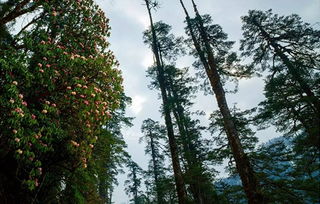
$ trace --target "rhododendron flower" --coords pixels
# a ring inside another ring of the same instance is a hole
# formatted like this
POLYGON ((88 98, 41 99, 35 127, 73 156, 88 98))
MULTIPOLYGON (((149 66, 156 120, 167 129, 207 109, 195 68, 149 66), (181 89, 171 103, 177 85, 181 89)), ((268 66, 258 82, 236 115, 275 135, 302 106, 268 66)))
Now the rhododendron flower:
POLYGON ((93 93, 90 95, 93 97, 97 96, 93 93))
POLYGON ((57 12, 55 11, 53 11, 52 14, 53 16, 57 16, 57 12))
POLYGON ((19 94, 18 97, 21 99, 23 99, 24 95, 23 97, 23 94, 19 94))
POLYGON ((50 101, 45 101, 45 104, 50 105, 50 101))
POLYGON ((46 114, 48 111, 44 109, 43 111, 42 109, 42 113, 46 114))
POLYGON ((12 84, 14 85, 18 85, 18 82, 17 81, 13 81, 12 84))
POLYGON ((84 103, 84 104, 89 105, 89 101, 85 100, 84 103))
POLYGON ((83 86, 80 84, 75 85, 80 88, 83 86))
POLYGON ((66 88, 69 90, 71 90, 71 87, 69 86, 66 88))
POLYGON ((35 179, 35 186, 38 187, 39 185, 38 179, 35 179))
POLYGON ((85 98, 85 97, 82 93, 80 96, 81 98, 85 98))
POLYGON ((40 63, 37 64, 41 69, 43 65, 40 63))
POLYGON ((31 116, 31 117, 33 120, 37 118, 36 117, 33 113, 31 116))
POLYGON ((94 145, 93 144, 89 144, 89 145, 90 148, 94 148, 94 145))
POLYGON ((43 69, 39 69, 39 72, 44 73, 44 70, 43 69))
POLYGON ((24 102, 23 100, 22 105, 27 106, 27 102, 25 100, 24 102))
POLYGON ((56 104, 52 104, 52 107, 56 107, 56 104))
POLYGON ((72 91, 74 92, 71 92, 72 95, 76 95, 76 92, 72 91))
POLYGON ((11 131, 15 134, 17 134, 18 131, 14 129, 14 130, 11 131))
POLYGON ((82 87, 85 89, 89 88, 85 85, 82 87))
POLYGON ((23 152, 20 148, 19 150, 18 148, 17 153, 22 154, 23 152))
POLYGON ((20 139, 19 138, 15 138, 15 142, 19 143, 20 141, 20 139))
POLYGON ((13 104, 15 101, 12 99, 10 99, 9 102, 13 104))
POLYGON ((46 67, 49 68, 52 66, 49 64, 47 64, 46 67))

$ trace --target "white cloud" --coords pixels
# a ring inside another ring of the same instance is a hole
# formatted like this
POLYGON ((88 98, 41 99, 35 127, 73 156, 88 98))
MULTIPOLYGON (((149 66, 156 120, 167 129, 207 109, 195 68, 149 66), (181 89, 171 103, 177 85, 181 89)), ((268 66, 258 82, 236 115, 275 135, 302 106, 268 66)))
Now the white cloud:
POLYGON ((130 106, 130 110, 136 115, 138 115, 141 111, 143 108, 144 103, 146 102, 146 98, 140 95, 136 95, 132 97, 132 105, 130 106))
POLYGON ((151 51, 149 52, 143 57, 142 66, 146 69, 152 65, 154 61, 153 58, 152 52, 151 51))

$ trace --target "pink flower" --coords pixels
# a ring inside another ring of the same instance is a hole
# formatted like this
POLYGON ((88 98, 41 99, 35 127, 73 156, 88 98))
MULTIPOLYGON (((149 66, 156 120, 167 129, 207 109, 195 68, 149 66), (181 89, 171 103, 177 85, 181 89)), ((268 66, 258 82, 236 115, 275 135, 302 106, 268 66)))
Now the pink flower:
POLYGON ((49 68, 52 66, 49 64, 47 64, 46 67, 49 68))
POLYGON ((40 63, 37 64, 41 69, 43 65, 40 63))
POLYGON ((89 101, 85 100, 84 103, 84 104, 89 105, 89 101))
POLYGON ((85 85, 82 87, 85 89, 89 88, 85 85))
POLYGON ((24 95, 23 97, 23 94, 19 94, 18 97, 21 99, 23 99, 24 95))
POLYGON ((19 143, 20 141, 20 139, 19 138, 15 138, 15 142, 19 143))
POLYGON ((45 57, 43 57, 43 60, 47 61, 47 58, 45 57))
POLYGON ((50 101, 45 101, 45 104, 50 105, 50 101))
POLYGON ((80 96, 81 98, 85 98, 85 96, 81 94, 80 96))
POLYGON ((80 84, 75 85, 80 88, 83 86, 80 84))
POLYGON ((35 186, 38 187, 39 185, 38 179, 35 179, 35 186))
POLYGON ((14 130, 11 131, 15 134, 17 134, 18 131, 14 129, 14 130))
POLYGON ((76 95, 77 93, 73 91, 74 92, 71 92, 72 95, 76 95))
POLYGON ((34 121, 36 118, 37 117, 33 114, 32 113, 31 117, 34 121))
POLYGON ((54 103, 53 102, 52 107, 56 107, 56 104, 54 103))
POLYGON ((57 12, 55 11, 53 11, 52 14, 53 16, 57 16, 57 12))
POLYGON ((43 69, 39 69, 39 72, 44 73, 44 70, 43 69))
POLYGON ((69 86, 68 85, 67 90, 71 90, 71 87, 69 86))
POLYGON ((97 96, 93 93, 90 95, 93 97, 97 96))
POLYGON ((27 102, 25 100, 24 102, 23 100, 22 105, 27 106, 27 102))
POLYGON ((42 40, 42 41, 39 43, 43 45, 47 43, 46 42, 42 40))

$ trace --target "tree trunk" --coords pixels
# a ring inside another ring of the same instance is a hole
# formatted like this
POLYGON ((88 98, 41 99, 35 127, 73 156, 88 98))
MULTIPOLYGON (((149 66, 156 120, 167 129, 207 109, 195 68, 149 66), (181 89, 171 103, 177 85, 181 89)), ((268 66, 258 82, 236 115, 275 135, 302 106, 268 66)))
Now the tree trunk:
POLYGON ((149 4, 149 0, 145 0, 147 8, 150 21, 151 28, 153 40, 153 52, 155 56, 156 60, 157 70, 157 75, 160 87, 163 105, 165 122, 168 136, 172 162, 174 173, 175 181, 179 204, 187 204, 187 197, 186 193, 185 186, 179 161, 178 150, 174 135, 173 126, 169 107, 167 106, 168 102, 168 97, 166 91, 164 80, 164 72, 159 55, 159 50, 157 47, 157 39, 153 23, 150 6, 149 4))
POLYGON ((202 62, 205 68, 206 73, 209 79, 212 89, 215 94, 216 99, 221 113, 223 117, 224 126, 232 153, 236 163, 237 170, 240 176, 246 195, 248 199, 248 203, 253 204, 260 204, 265 202, 263 197, 259 190, 259 185, 249 160, 242 147, 238 133, 228 107, 226 99, 224 90, 222 86, 219 74, 216 66, 214 57, 213 52, 210 46, 208 37, 204 27, 202 19, 193 0, 192 1, 193 6, 196 14, 196 18, 198 18, 198 27, 201 37, 205 44, 204 50, 202 50, 201 46, 197 41, 191 26, 190 18, 182 0, 180 0, 181 5, 182 5, 186 15, 187 15, 186 19, 188 24, 188 27, 196 48, 202 62), (208 54, 206 59, 204 53, 208 54))

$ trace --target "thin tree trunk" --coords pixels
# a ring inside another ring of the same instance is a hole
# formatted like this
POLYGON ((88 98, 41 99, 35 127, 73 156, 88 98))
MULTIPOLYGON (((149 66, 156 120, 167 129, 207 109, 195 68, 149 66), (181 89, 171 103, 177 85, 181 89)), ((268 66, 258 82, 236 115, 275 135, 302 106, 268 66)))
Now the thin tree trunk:
POLYGON ((149 4, 149 0, 145 0, 147 8, 150 21, 151 28, 153 41, 153 52, 155 56, 156 60, 157 68, 157 74, 158 80, 160 87, 163 104, 164 114, 168 137, 169 141, 169 145, 171 154, 172 162, 174 173, 175 181, 179 204, 187 204, 187 198, 184 181, 179 161, 178 150, 174 135, 172 119, 171 120, 170 110, 168 106, 167 107, 168 101, 168 97, 166 91, 164 80, 164 71, 162 65, 161 67, 161 62, 159 54, 159 50, 157 47, 157 39, 153 23, 150 6, 149 4))
POLYGON ((198 18, 198 27, 201 37, 205 44, 204 51, 201 46, 197 40, 192 28, 190 21, 190 18, 182 0, 179 0, 185 12, 189 30, 195 46, 202 62, 205 68, 206 73, 209 79, 212 89, 215 94, 216 99, 221 113, 223 117, 224 127, 226 132, 230 147, 232 151, 236 164, 237 169, 241 179, 246 195, 248 199, 248 203, 253 204, 259 204, 264 203, 263 197, 259 190, 258 182, 248 158, 244 151, 240 142, 240 139, 233 120, 229 109, 227 103, 224 90, 222 86, 220 77, 216 66, 214 57, 213 52, 210 46, 208 37, 204 27, 202 19, 197 9, 195 2, 192 0, 192 3, 196 14, 196 18, 198 18), (205 52, 207 56, 207 59, 204 54, 205 52))

